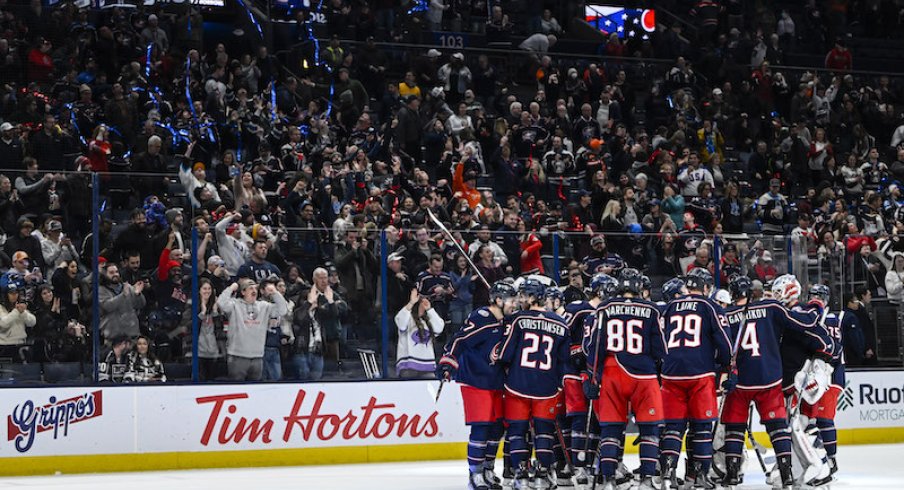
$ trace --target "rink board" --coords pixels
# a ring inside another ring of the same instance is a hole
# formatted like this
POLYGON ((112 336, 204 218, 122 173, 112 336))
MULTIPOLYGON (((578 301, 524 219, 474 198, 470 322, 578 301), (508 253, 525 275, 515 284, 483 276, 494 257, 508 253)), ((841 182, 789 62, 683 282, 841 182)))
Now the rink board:
MULTIPOLYGON (((464 424, 459 386, 448 384, 437 403, 433 402, 437 381, 182 386, 137 386, 8 388, 0 399, 0 414, 6 417, 6 435, 0 439, 0 475, 15 475, 258 466, 284 466, 449 459, 465 458, 468 430, 464 424)), ((837 422, 841 444, 858 444, 904 442, 904 371, 851 372, 840 401, 837 422)), ((768 439, 761 433, 758 439, 764 443, 768 439)))

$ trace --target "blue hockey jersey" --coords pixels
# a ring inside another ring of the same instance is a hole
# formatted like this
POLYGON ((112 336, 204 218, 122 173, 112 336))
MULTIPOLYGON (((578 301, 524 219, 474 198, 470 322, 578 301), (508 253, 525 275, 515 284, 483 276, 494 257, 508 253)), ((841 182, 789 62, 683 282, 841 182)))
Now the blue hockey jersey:
POLYGON ((845 371, 843 355, 843 346, 841 320, 843 319, 844 311, 837 313, 828 313, 824 321, 825 328, 831 337, 834 343, 834 353, 831 364, 834 369, 832 379, 832 385, 836 386, 842 390, 845 385, 845 371))
POLYGON ((583 350, 587 358, 587 369, 593 371, 596 379, 600 379, 605 364, 604 360, 607 355, 612 355, 629 376, 640 379, 656 379, 658 371, 656 364, 668 354, 663 333, 661 316, 655 304, 649 301, 637 298, 613 298, 600 305, 594 314, 587 317, 584 324, 590 328, 585 328, 586 335, 583 340, 583 350))
POLYGON ((522 310, 506 319, 506 331, 504 340, 499 349, 499 359, 506 367, 504 387, 510 392, 527 398, 544 399, 556 396, 562 386, 562 380, 568 369, 570 339, 564 319, 554 313, 537 310, 522 310))
POLYGON ((482 307, 472 312, 463 326, 448 342, 440 364, 447 364, 455 368, 454 378, 457 382, 481 389, 494 390, 502 389, 504 380, 502 367, 498 364, 492 362, 491 358, 495 347, 502 341, 504 330, 503 322, 495 317, 488 307, 482 307))
POLYGON ((825 357, 836 356, 835 345, 830 334, 823 324, 823 308, 816 304, 793 306, 789 311, 789 315, 809 327, 803 331, 792 330, 786 331, 781 342, 781 356, 783 375, 783 388, 788 388, 794 385, 794 376, 803 366, 807 359, 813 357, 814 353, 819 353, 825 357), (813 340, 818 338, 825 346, 815 351, 812 347, 813 340))
POLYGON ((664 314, 664 329, 668 352, 662 367, 662 378, 678 380, 696 379, 714 375, 717 368, 725 367, 729 364, 732 352, 732 344, 729 338, 728 323, 722 308, 710 299, 698 294, 690 294, 670 302, 664 314))
POLYGON ((595 308, 587 301, 574 301, 566 305, 563 317, 569 330, 571 357, 566 375, 566 377, 580 379, 580 372, 584 369, 585 365, 581 356, 575 354, 582 353, 581 349, 582 343, 585 333, 585 319, 594 312, 595 308))
POLYGON ((782 380, 781 342, 784 334, 789 331, 802 334, 812 352, 819 351, 825 352, 829 347, 823 338, 809 334, 809 330, 815 326, 815 319, 809 324, 802 322, 775 300, 763 300, 744 306, 731 306, 726 311, 731 333, 736 341, 737 353, 738 387, 749 389, 762 389, 779 385, 782 380))

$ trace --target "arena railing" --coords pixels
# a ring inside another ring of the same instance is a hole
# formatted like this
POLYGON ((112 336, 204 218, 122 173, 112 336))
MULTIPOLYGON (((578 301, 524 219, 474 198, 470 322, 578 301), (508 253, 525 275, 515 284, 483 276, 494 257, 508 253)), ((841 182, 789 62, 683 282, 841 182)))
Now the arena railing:
MULTIPOLYGON (((797 276, 805 291, 809 284, 822 283, 831 286, 833 310, 841 306, 842 291, 850 291, 852 253, 821 253, 810 244, 785 235, 681 233, 630 233, 604 232, 607 251, 619 253, 626 266, 640 267, 653 281, 652 298, 658 300, 663 282, 692 268, 697 256, 690 251, 707 249, 709 253, 699 252, 704 263, 709 256, 716 289, 726 289, 726 281, 732 274, 744 274, 759 280, 767 291, 770 279, 787 272, 797 276), (683 251, 676 255, 664 254, 669 242, 683 251)), ((100 332, 99 277, 91 272, 99 270, 102 245, 127 224, 130 205, 116 202, 117 184, 133 185, 136 178, 165 178, 169 184, 159 197, 165 208, 183 206, 186 226, 190 227, 194 217, 186 195, 180 191, 175 173, 127 174, 85 174, 91 183, 91 238, 75 245, 84 261, 77 275, 92 301, 80 300, 85 313, 73 319, 85 326, 85 336, 70 339, 68 344, 48 346, 46 340, 34 337, 17 347, 16 356, 0 359, 0 375, 7 385, 46 383, 97 384, 98 366, 110 343, 100 332), (66 352, 53 352, 53 348, 63 348, 66 352), (116 181, 125 175, 131 180, 116 181)), ((393 379, 396 375, 393 364, 398 331, 388 304, 404 304, 408 297, 390 298, 387 283, 390 273, 388 257, 396 242, 412 237, 414 229, 367 226, 361 230, 375 259, 368 308, 374 315, 363 320, 369 331, 365 336, 346 321, 334 349, 326 353, 323 380, 393 379)), ((609 270, 605 260, 586 260, 592 249, 589 232, 567 230, 564 223, 554 219, 534 232, 494 232, 493 240, 518 233, 518 241, 536 240, 540 242, 539 263, 551 282, 565 288, 572 284, 577 291, 587 284, 594 270, 609 270)), ((191 332, 178 337, 184 347, 178 352, 153 336, 162 328, 168 334, 173 325, 163 325, 151 312, 141 311, 142 333, 152 336, 151 350, 164 357, 168 382, 202 382, 198 355, 199 337, 197 286, 207 261, 197 262, 202 237, 195 228, 189 228, 190 272, 186 277, 189 308, 180 313, 191 318, 191 332)), ((877 298, 872 303, 879 357, 883 363, 900 365, 900 319, 896 308, 877 298)), ((280 248, 297 233, 319 232, 324 253, 313 265, 325 267, 330 273, 335 265, 336 228, 299 228, 285 225, 285 219, 277 216, 274 226, 280 248)), ((426 226, 448 261, 456 255, 444 231, 428 221, 426 226)), ((224 356, 215 360, 210 382, 228 381, 224 356)), ((433 342, 437 357, 454 326, 450 324, 433 342)), ((453 230, 454 235, 468 244, 477 238, 472 230, 460 238, 461 232, 453 230)), ((30 285, 30 300, 37 301, 35 285, 30 285)), ((289 357, 278 361, 288 374, 289 357)), ((65 222, 72 209, 62 209, 65 222)), ((215 341, 221 345, 224 341, 222 334, 215 341)), ((340 282, 346 273, 337 271, 340 282)), ((420 218, 408 217, 415 224, 420 218)), ((119 192, 132 192, 130 187, 119 192)))

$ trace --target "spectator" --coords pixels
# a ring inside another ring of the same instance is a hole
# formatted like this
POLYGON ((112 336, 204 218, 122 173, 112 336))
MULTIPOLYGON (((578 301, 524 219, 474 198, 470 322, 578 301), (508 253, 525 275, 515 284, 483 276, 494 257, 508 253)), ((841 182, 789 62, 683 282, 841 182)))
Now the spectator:
POLYGON ((525 39, 519 44, 519 48, 529 52, 534 60, 539 62, 541 57, 549 51, 549 49, 555 45, 557 41, 557 37, 553 34, 535 33, 525 39))
POLYGON ((99 278, 100 332, 107 339, 114 339, 125 336, 131 339, 139 336, 139 313, 146 305, 146 299, 142 293, 148 283, 144 280, 133 284, 122 283, 117 264, 107 263, 101 269, 101 273, 99 278))
MULTIPOLYGON (((281 359, 283 350, 288 348, 294 341, 294 335, 291 324, 283 319, 292 315, 295 304, 284 296, 286 309, 282 314, 272 310, 267 321, 267 327, 262 365, 262 380, 267 381, 280 381, 283 377, 283 372, 281 359)), ((260 282, 262 289, 261 298, 268 301, 276 301, 267 292, 274 292, 281 294, 285 293, 285 283, 276 276, 272 276, 260 282), (279 290, 282 283, 282 291, 279 290)))
POLYGON ((365 236, 359 236, 358 229, 347 229, 345 239, 337 245, 335 253, 335 264, 342 282, 348 290, 348 296, 345 298, 349 307, 354 333, 359 339, 374 339, 376 334, 373 310, 376 293, 376 281, 375 276, 378 267, 376 258, 369 248, 369 242, 365 236))
POLYGON ((222 344, 225 339, 223 316, 219 307, 216 302, 217 294, 212 282, 206 278, 199 278, 198 311, 199 327, 198 340, 199 380, 204 381, 211 381, 217 378, 217 364, 223 356, 222 344))
POLYGON ((904 300, 904 254, 895 251, 892 255, 892 263, 891 267, 887 272, 885 276, 885 288, 889 299, 893 304, 900 305, 904 300))
POLYGON ((245 278, 231 285, 218 296, 217 304, 227 319, 229 326, 227 337, 227 366, 229 379, 235 381, 259 381, 262 377, 264 348, 269 318, 280 317, 287 312, 287 305, 285 300, 272 283, 267 283, 267 294, 274 302, 258 301, 258 286, 253 280, 245 278), (238 290, 240 299, 232 297, 238 290))
POLYGON ((760 196, 756 203, 758 216, 762 221, 762 232, 765 234, 778 235, 784 232, 784 227, 788 202, 786 198, 780 193, 781 181, 777 179, 771 179, 769 183, 769 191, 760 196))
POLYGON ((127 377, 129 370, 129 354, 132 344, 130 337, 124 335, 112 338, 110 350, 104 355, 103 359, 98 366, 98 382, 122 383, 130 381, 127 377))
POLYGON ((399 333, 396 367, 397 375, 401 378, 410 378, 433 379, 436 366, 436 361, 433 342, 435 337, 441 334, 444 329, 444 321, 432 307, 429 299, 418 294, 417 289, 412 289, 409 301, 396 315, 395 320, 399 333))
POLYGON ((868 332, 871 322, 865 310, 865 302, 870 301, 869 292, 859 287, 854 293, 845 293, 845 306, 840 316, 840 320, 843 340, 845 364, 852 367, 862 366, 874 359, 875 354, 867 338, 868 332))
POLYGON ((61 263, 78 259, 78 254, 70 238, 62 235, 62 226, 60 222, 56 220, 50 220, 47 227, 47 232, 41 242, 42 254, 44 262, 47 266, 49 271, 56 269, 61 263))
POLYGON ((147 383, 150 382, 167 382, 163 364, 150 349, 150 339, 145 336, 139 336, 135 341, 133 350, 128 353, 128 365, 124 380, 131 382, 147 383))
POLYGON ((837 72, 849 72, 852 68, 852 57, 851 52, 847 49, 845 40, 839 37, 835 41, 834 47, 830 50, 825 59, 825 68, 837 72))
POLYGON ((253 245, 250 259, 239 268, 236 275, 240 278, 250 278, 257 282, 262 281, 271 277, 278 277, 281 271, 273 264, 266 260, 268 256, 269 246, 268 241, 257 239, 253 245))
POLYGON ((3 300, 0 304, 0 353, 3 357, 12 359, 17 362, 30 360, 25 352, 21 349, 26 343, 28 336, 26 329, 31 330, 36 324, 36 319, 34 315, 28 308, 24 292, 14 282, 0 288, 3 292, 3 300))
POLYGON ((429 260, 427 269, 419 274, 416 280, 416 288, 421 296, 425 297, 430 300, 432 307, 436 310, 440 317, 445 319, 449 317, 449 305, 451 298, 455 295, 455 290, 452 276, 444 270, 444 263, 442 255, 437 254, 432 256, 429 260))
POLYGON ((293 370, 293 379, 318 381, 322 378, 324 367, 324 354, 329 351, 336 359, 341 371, 341 361, 339 361, 339 342, 343 332, 340 318, 348 313, 348 304, 329 283, 329 272, 325 269, 317 267, 312 276, 313 284, 307 294, 306 299, 296 309, 293 321, 294 341, 293 355, 290 362, 293 370))

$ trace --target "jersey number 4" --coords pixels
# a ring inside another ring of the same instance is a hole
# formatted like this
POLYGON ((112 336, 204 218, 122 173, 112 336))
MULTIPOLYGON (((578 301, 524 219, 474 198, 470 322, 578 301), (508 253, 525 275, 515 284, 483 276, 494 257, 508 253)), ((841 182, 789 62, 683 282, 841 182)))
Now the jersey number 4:
POLYGON ((550 369, 552 365, 552 350, 554 346, 554 338, 550 336, 528 332, 524 334, 524 341, 531 343, 522 350, 520 363, 521 367, 541 370, 546 371, 550 369), (542 360, 532 359, 533 355, 541 350, 542 345, 542 360))
POLYGON ((750 351, 750 355, 753 357, 760 357, 760 344, 758 340, 758 336, 756 326, 756 322, 747 322, 745 325, 740 342, 740 347, 745 350, 750 351))
POLYGON ((612 353, 625 351, 631 354, 640 354, 643 350, 643 337, 640 332, 643 327, 643 320, 629 320, 625 322, 619 319, 611 319, 606 323, 607 341, 607 351, 612 353))
POLYGON ((701 345, 701 336, 703 319, 698 315, 692 313, 687 315, 670 317, 671 331, 669 336, 669 340, 667 345, 669 349, 682 347, 697 347, 701 345), (683 331, 686 335, 684 336, 680 335, 683 331))

